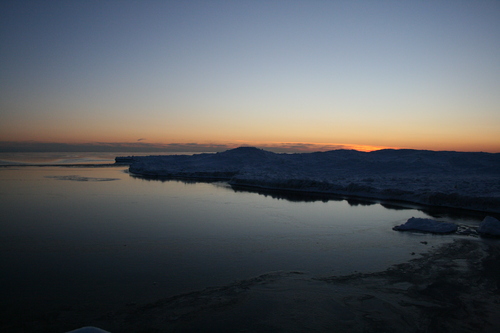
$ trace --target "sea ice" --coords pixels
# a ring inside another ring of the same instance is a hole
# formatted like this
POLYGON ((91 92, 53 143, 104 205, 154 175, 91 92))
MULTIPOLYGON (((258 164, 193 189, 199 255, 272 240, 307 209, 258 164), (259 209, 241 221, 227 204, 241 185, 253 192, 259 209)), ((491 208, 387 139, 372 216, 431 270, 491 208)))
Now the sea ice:
POLYGON ((457 231, 458 227, 456 224, 452 223, 445 222, 441 222, 431 219, 421 218, 417 218, 413 217, 408 219, 406 223, 394 227, 393 230, 402 231, 418 231, 434 233, 451 233, 457 231))
POLYGON ((484 218, 484 219, 481 223, 478 230, 479 233, 484 235, 499 236, 500 236, 500 221, 494 217, 488 216, 484 218))

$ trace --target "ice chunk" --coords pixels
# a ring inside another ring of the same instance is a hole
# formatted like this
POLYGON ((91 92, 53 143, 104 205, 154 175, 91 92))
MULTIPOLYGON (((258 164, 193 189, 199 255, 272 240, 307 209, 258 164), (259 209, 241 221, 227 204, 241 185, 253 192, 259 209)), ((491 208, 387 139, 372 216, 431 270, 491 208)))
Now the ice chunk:
POLYGON ((484 219, 481 223, 478 230, 479 233, 484 235, 499 236, 500 236, 500 221, 494 217, 488 216, 484 218, 484 219))
POLYGON ((456 224, 452 223, 445 222, 441 222, 431 219, 421 218, 417 218, 413 217, 408 219, 406 223, 394 227, 393 230, 402 231, 418 231, 434 233, 451 233, 457 231, 458 227, 456 224))

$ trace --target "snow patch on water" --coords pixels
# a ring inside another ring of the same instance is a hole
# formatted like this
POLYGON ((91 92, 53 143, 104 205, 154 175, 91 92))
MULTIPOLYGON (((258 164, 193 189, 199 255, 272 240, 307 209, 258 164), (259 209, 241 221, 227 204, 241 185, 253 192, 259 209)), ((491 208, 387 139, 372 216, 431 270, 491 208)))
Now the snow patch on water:
POLYGON ((110 181, 121 180, 118 178, 104 178, 88 177, 76 175, 66 175, 64 176, 45 176, 45 178, 49 178, 58 180, 77 181, 88 181, 97 182, 106 181, 110 181))

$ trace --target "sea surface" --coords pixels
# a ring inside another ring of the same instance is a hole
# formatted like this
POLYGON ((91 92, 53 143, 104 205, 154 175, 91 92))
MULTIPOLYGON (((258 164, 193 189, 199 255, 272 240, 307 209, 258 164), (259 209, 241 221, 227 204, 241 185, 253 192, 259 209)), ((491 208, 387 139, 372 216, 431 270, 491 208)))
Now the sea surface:
POLYGON ((417 206, 321 196, 235 190, 225 182, 199 182, 172 180, 146 180, 129 174, 126 166, 49 166, 49 164, 113 163, 115 156, 137 155, 133 153, 62 153, 58 154, 26 153, 15 156, 0 155, 4 165, 0 169, 0 278, 1 310, 4 315, 35 312, 41 309, 60 309, 66 307, 91 307, 103 311, 131 304, 143 304, 181 293, 217 286, 275 271, 298 271, 317 276, 326 276, 383 270, 394 264, 404 262, 439 245, 462 236, 393 232, 392 227, 404 223, 409 217, 429 217, 476 227, 484 216, 446 211, 430 211, 417 206), (45 166, 4 166, 18 162, 40 164, 45 166))
POLYGON ((87 164, 91 165, 96 164, 104 164, 115 163, 115 156, 136 156, 184 154, 193 154, 192 152, 164 153, 124 152, 0 152, 0 166, 17 165, 34 165, 69 164, 87 164))

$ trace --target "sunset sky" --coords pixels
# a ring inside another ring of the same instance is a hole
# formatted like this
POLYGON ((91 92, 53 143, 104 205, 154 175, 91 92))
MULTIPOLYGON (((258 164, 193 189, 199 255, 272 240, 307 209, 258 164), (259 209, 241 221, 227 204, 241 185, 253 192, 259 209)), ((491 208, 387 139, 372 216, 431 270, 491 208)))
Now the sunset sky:
POLYGON ((386 147, 443 150, 500 152, 500 1, 310 1, 7 1, 0 2, 0 150, 53 147, 113 147, 124 146, 181 150, 206 150, 245 145, 296 151, 348 148, 367 150, 386 147))

